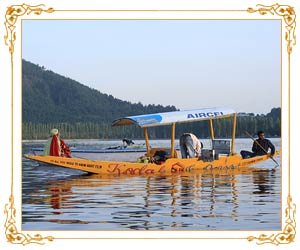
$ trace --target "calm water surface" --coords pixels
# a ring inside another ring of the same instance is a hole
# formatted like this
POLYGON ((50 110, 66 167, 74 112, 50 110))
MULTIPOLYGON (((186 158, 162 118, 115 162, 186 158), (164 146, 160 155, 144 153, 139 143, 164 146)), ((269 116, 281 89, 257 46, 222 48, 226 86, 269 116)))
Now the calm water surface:
MULTIPOLYGON (((270 171, 275 165, 273 161, 269 160, 256 166, 256 170, 244 173, 221 172, 217 173, 211 172, 192 174, 176 174, 168 176, 134 177, 113 177, 90 174, 75 170, 62 168, 36 162, 23 158, 22 175, 22 230, 29 230, 281 230, 281 172, 279 167, 274 171, 270 171)), ((69 145, 81 148, 100 148, 108 146, 122 144, 118 141, 97 142, 93 141, 80 142, 70 141, 69 145)), ((236 139, 236 151, 243 149, 251 149, 252 141, 248 139, 236 139)), ((29 153, 31 148, 43 146, 43 143, 23 143, 23 154, 29 153)), ((161 146, 168 145, 169 141, 154 141, 153 143, 161 146)), ((278 150, 280 147, 280 139, 271 139, 278 150)), ((208 147, 208 141, 203 144, 208 147)), ((280 163, 280 158, 275 159, 280 163)))

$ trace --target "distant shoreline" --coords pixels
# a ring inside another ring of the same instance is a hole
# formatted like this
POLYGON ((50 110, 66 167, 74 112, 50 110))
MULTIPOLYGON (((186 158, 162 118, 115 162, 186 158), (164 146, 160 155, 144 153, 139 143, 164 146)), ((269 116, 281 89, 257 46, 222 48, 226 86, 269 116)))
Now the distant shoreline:
MULTIPOLYGON (((75 142, 92 141, 100 141, 98 142, 107 141, 116 141, 120 140, 121 141, 120 139, 85 139, 65 139, 63 138, 64 141, 69 142, 75 142)), ((45 142, 48 140, 46 139, 36 139, 38 140, 33 139, 29 140, 28 139, 26 140, 22 140, 22 143, 37 142, 45 142)), ((246 137, 237 137, 234 139, 250 139, 252 138, 246 137)), ((156 139, 149 139, 152 140, 171 140, 168 138, 164 138, 162 139, 158 138, 156 139)), ((282 137, 278 136, 276 137, 267 137, 267 139, 277 139, 282 137)), ((230 138, 218 138, 221 139, 232 139, 230 138)), ((145 140, 141 138, 142 139, 132 139, 135 140, 145 140)), ((210 138, 203 138, 205 140, 210 138)), ((178 138, 175 139, 178 140, 178 138)), ((218 139, 217 137, 216 139, 218 139)), ((201 141, 201 138, 200 139, 201 141)))
MULTIPOLYGON (((69 142, 67 141, 71 142, 70 141, 76 142, 79 141, 77 142, 84 141, 103 141, 114 140, 114 139, 108 139, 104 140, 96 139, 65 139, 63 138, 64 141, 69 142)), ((30 142, 47 142, 47 139, 29 139, 31 140, 25 139, 27 140, 22 140, 22 144, 24 141, 25 143, 30 142)), ((118 139, 115 139, 115 141, 116 140, 118 139)))

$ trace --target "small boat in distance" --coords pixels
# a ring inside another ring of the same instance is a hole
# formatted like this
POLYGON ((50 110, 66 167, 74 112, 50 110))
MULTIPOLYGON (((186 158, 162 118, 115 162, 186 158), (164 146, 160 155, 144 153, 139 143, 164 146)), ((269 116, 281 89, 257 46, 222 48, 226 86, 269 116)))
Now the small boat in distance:
MULTIPOLYGON (((141 157, 123 161, 117 158, 112 160, 97 160, 74 158, 68 158, 52 156, 24 155, 26 158, 41 162, 63 167, 80 170, 92 173, 114 175, 126 175, 130 176, 143 175, 164 175, 174 173, 185 173, 183 172, 195 173, 203 171, 239 171, 250 167, 256 164, 272 158, 268 154, 245 159, 235 152, 235 144, 236 122, 237 114, 233 109, 222 107, 217 108, 205 108, 192 110, 178 111, 123 117, 112 122, 112 126, 118 126, 137 125, 143 129, 144 133, 146 152, 145 154, 141 153, 141 157), (212 148, 202 149, 200 158, 182 158, 175 146, 175 134, 176 124, 187 122, 200 122, 202 121, 209 121, 210 136, 212 148), (148 128, 156 126, 166 126, 171 125, 171 134, 170 147, 158 147, 154 148, 150 146, 148 132, 148 128), (232 136, 230 140, 216 139, 214 135, 214 120, 224 118, 232 118, 232 136), (163 155, 163 158, 158 161, 156 157, 163 155)), ((275 155, 281 154, 277 150, 275 155)))
MULTIPOLYGON (((104 160, 114 160, 112 159, 126 160, 134 158, 138 158, 142 153, 146 153, 146 148, 144 143, 140 144, 136 144, 132 139, 124 138, 122 140, 122 145, 111 146, 104 148, 97 148, 91 149, 71 147, 71 154, 73 158, 88 159, 95 160, 99 159, 104 160)), ((40 147, 38 148, 32 148, 31 150, 35 156, 36 155, 43 156, 44 149, 40 147)))

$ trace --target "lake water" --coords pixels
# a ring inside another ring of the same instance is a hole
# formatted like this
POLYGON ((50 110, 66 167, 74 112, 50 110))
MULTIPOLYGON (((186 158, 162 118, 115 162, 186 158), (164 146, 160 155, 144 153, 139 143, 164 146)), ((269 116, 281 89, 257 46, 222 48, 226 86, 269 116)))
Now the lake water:
MULTIPOLYGON (((23 158, 22 169, 22 230, 281 230, 281 170, 279 166, 275 171, 269 170, 276 165, 273 161, 269 160, 258 165, 259 169, 241 174, 225 173, 218 173, 176 174, 168 176, 134 177, 113 177, 90 174, 75 170, 62 168, 36 162, 23 158)), ((68 145, 80 148, 101 148, 114 145, 121 145, 121 141, 69 141, 68 145)), ((242 149, 251 149, 252 143, 251 139, 236 139, 236 151, 238 152, 242 149)), ((45 145, 40 142, 23 143, 23 154, 30 153, 31 148, 45 145)), ((168 145, 169 141, 151 141, 154 146, 163 146, 168 145)), ((272 139, 276 149, 280 149, 280 139, 272 139)), ((204 141, 204 146, 209 146, 209 141, 204 141)), ((275 158, 280 163, 280 157, 275 158)))

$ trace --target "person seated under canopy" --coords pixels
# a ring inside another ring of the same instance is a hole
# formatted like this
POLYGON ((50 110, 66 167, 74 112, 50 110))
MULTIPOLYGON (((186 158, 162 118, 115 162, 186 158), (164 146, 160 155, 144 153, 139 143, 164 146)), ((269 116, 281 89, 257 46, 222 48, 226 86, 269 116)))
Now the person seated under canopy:
POLYGON ((56 156, 65 157, 71 158, 71 151, 68 145, 60 138, 58 129, 52 129, 50 132, 50 136, 44 148, 44 155, 56 156))

